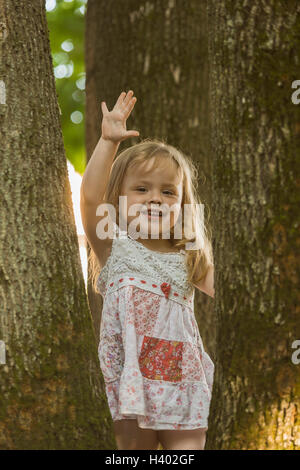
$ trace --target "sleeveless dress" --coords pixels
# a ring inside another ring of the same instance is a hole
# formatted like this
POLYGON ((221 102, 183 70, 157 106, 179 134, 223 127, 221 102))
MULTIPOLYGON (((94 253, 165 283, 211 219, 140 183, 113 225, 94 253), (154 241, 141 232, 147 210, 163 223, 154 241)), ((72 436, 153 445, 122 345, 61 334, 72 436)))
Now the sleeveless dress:
POLYGON ((128 419, 137 419, 139 428, 159 430, 171 429, 184 430, 202 428, 208 429, 207 424, 213 383, 214 365, 209 355, 205 352, 194 314, 194 287, 187 279, 187 269, 185 265, 185 251, 164 253, 150 250, 114 224, 114 235, 110 254, 97 280, 97 290, 103 298, 98 354, 109 408, 113 420, 128 419))

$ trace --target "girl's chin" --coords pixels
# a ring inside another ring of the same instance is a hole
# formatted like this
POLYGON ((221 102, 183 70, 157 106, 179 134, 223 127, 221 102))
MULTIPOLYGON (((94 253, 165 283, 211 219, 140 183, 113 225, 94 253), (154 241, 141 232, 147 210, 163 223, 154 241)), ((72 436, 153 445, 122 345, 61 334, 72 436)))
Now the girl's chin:
POLYGON ((167 221, 162 219, 162 217, 152 216, 154 217, 148 216, 143 215, 138 221, 135 217, 128 216, 127 221, 127 228, 130 224, 133 230, 134 228, 138 232, 149 234, 152 228, 153 234, 161 233, 165 233, 165 232, 169 233, 173 225, 167 223, 167 221), (135 220, 137 221, 134 223, 135 220))

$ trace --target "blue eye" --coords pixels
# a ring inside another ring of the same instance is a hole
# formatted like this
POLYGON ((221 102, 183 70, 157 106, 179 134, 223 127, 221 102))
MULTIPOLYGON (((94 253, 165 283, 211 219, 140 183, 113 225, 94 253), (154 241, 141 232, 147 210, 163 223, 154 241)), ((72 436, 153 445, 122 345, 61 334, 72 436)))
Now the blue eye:
POLYGON ((137 188, 138 192, 140 190, 146 189, 142 187, 141 188, 137 188))

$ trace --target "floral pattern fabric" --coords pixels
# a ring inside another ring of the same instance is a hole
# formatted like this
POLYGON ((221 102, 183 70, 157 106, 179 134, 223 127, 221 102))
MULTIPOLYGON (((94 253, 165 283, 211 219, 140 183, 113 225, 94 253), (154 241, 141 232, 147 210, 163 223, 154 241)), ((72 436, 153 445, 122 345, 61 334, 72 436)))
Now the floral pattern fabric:
POLYGON ((173 382, 181 381, 182 371, 182 356, 183 342, 171 341, 162 339, 144 336, 141 353, 140 352, 139 361, 140 369, 143 376, 155 380, 163 380, 173 382))
MULTIPOLYGON (((207 424, 213 384, 214 364, 204 349, 192 305, 171 299, 163 288, 160 293, 146 290, 150 282, 157 284, 157 278, 151 280, 144 275, 143 260, 139 258, 139 248, 136 254, 135 270, 119 272, 111 278, 111 268, 118 259, 118 242, 114 239, 106 282, 101 279, 103 288, 100 292, 104 299, 102 312, 98 352, 101 370, 104 378, 108 403, 113 420, 126 419, 136 419, 140 428, 149 429, 186 429, 207 428, 207 424), (107 292, 105 288, 108 282, 114 284, 114 290, 107 292), (145 283, 136 283, 139 279, 145 283)), ((165 264, 175 261, 176 267, 180 266, 177 256, 165 257, 165 264)), ((156 260, 157 252, 153 257, 154 267, 156 260)), ((168 285, 172 288, 172 283, 168 281, 168 285)), ((182 276, 186 275, 183 268, 182 276)))
POLYGON ((98 349, 101 369, 104 377, 108 402, 113 420, 129 418, 137 420, 141 428, 162 429, 187 429, 206 428, 213 383, 214 365, 209 356, 204 350, 195 318, 192 311, 179 305, 171 305, 166 309, 165 298, 132 286, 125 286, 109 295, 109 300, 104 305, 102 312, 100 341, 98 349), (148 309, 141 310, 143 295, 148 309), (173 333, 174 339, 167 337, 166 333, 173 333), (161 333, 162 337, 156 336, 154 332, 161 333), (173 321, 172 328, 167 327, 173 321), (145 312, 148 312, 147 322, 145 312))

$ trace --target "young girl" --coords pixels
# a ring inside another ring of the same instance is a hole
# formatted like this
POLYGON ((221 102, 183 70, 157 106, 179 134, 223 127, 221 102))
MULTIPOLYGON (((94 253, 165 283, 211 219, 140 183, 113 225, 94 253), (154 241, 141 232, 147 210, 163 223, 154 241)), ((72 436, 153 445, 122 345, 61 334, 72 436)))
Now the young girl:
POLYGON ((194 286, 214 298, 212 247, 196 207, 199 202, 196 189, 196 169, 191 160, 174 147, 156 139, 143 141, 121 152, 113 162, 120 142, 140 133, 126 130, 126 122, 137 100, 131 91, 121 93, 111 112, 102 101, 102 135, 87 166, 81 185, 81 214, 84 227, 91 249, 92 260, 97 265, 93 279, 95 288, 103 297, 99 350, 100 365, 104 378, 108 403, 113 421, 118 449, 157 449, 160 442, 164 449, 204 449, 215 365, 204 349, 194 314, 194 286), (188 203, 191 208, 188 224, 193 232, 191 238, 186 234, 183 226, 186 222, 181 212, 188 203), (98 211, 102 203, 111 204, 116 210, 115 215, 111 209, 98 211), (169 215, 170 236, 166 239, 165 221, 169 215), (187 243, 200 242, 201 248, 187 249, 187 243), (133 214, 129 208, 137 203, 141 209, 133 214), (179 223, 182 228, 181 237, 174 236, 179 223), (139 215, 138 232, 132 223, 139 215), (109 237, 105 238, 104 228, 109 225, 109 237), (156 237, 148 236, 153 228, 156 237), (126 208, 120 201, 125 197, 126 208))

